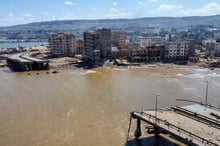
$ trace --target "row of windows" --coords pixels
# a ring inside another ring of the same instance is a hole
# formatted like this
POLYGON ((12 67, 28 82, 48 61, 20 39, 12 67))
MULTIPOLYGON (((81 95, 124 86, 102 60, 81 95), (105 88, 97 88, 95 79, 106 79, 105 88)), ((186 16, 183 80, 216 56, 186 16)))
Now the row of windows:
POLYGON ((184 56, 184 53, 169 53, 169 56, 184 56))
POLYGON ((73 48, 73 49, 77 47, 71 47, 73 46, 67 47, 55 46, 54 46, 50 48, 57 49, 68 49, 73 48))
POLYGON ((169 52, 184 52, 184 50, 169 50, 169 52))

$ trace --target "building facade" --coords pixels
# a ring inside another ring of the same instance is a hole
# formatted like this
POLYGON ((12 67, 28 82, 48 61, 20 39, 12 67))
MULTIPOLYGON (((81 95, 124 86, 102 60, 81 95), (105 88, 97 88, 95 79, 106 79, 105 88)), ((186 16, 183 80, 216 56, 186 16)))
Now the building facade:
POLYGON ((106 58, 111 56, 111 29, 107 29, 103 28, 104 29, 99 29, 96 31, 97 37, 98 35, 97 43, 97 47, 100 51, 101 58, 106 58))
POLYGON ((98 61, 101 59, 109 58, 111 55, 111 30, 109 29, 99 29, 93 32, 84 32, 84 36, 83 34, 84 40, 84 51, 83 55, 85 59, 85 60, 93 62, 93 63, 98 61))
POLYGON ((70 34, 60 33, 56 34, 54 34, 50 35, 48 40, 50 49, 51 49, 51 55, 54 56, 58 56, 56 57, 63 56, 74 56, 76 52, 76 40, 74 36, 75 35, 70 34))
POLYGON ((220 57, 220 42, 213 41, 211 42, 206 43, 205 48, 206 48, 206 52, 205 52, 207 57, 211 57, 209 56, 216 57, 220 57))
POLYGON ((84 38, 84 49, 83 53, 84 61, 88 63, 94 63, 95 61, 99 61, 100 59, 100 49, 96 46, 98 46, 98 36, 96 32, 84 32, 83 36, 84 38))
POLYGON ((126 33, 122 31, 118 32, 114 32, 112 36, 112 44, 116 47, 122 48, 121 49, 125 47, 126 41, 126 33))
POLYGON ((214 32, 213 38, 216 40, 220 40, 220 31, 215 31, 217 32, 214 32))
POLYGON ((170 41, 166 43, 166 50, 165 59, 170 60, 187 60, 189 56, 188 57, 189 53, 189 41, 181 40, 183 41, 179 40, 177 41, 170 41))
POLYGON ((150 37, 144 37, 141 36, 137 37, 137 43, 140 48, 150 47, 155 45, 159 45, 163 46, 165 44, 165 40, 161 37, 160 36, 150 37))
POLYGON ((165 57, 165 46, 153 46, 149 47, 135 49, 132 49, 131 52, 131 61, 134 62, 150 62, 159 61, 163 61, 165 57))
POLYGON ((77 40, 76 43, 76 55, 82 55, 84 50, 84 41, 82 40, 77 40))

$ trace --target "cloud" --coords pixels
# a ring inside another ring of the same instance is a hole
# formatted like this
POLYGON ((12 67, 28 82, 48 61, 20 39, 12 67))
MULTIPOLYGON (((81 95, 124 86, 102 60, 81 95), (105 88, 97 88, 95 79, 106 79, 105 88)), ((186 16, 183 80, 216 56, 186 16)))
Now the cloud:
POLYGON ((160 5, 156 8, 148 11, 149 14, 155 16, 173 16, 177 17, 175 16, 180 16, 180 13, 179 15, 178 11, 183 9, 183 6, 181 5, 163 4, 160 5))
POLYGON ((71 1, 65 1, 65 4, 68 5, 73 5, 76 4, 71 1))
POLYGON ((33 21, 34 20, 33 17, 27 17, 23 16, 23 13, 21 16, 17 16, 13 13, 9 13, 5 18, 3 18, 1 23, 0 24, 0 25, 4 26, 8 26, 22 24, 28 23, 33 21))
POLYGON ((140 1, 139 0, 138 5, 142 6, 144 3, 140 1))
POLYGON ((104 18, 111 19, 126 18, 131 18, 133 15, 133 13, 125 10, 126 9, 121 9, 111 8, 110 11, 110 13, 104 16, 106 17, 104 18))
POLYGON ((33 15, 29 13, 23 13, 22 16, 29 17, 33 17, 33 15))
POLYGON ((113 2, 113 5, 116 6, 119 4, 117 2, 113 2))
POLYGON ((163 4, 159 6, 156 10, 157 11, 169 11, 177 9, 181 9, 183 7, 180 5, 173 5, 167 4, 163 4))
POLYGON ((205 5, 201 8, 197 9, 180 10, 179 11, 180 14, 186 16, 203 16, 216 15, 220 13, 220 4, 214 2, 210 2, 212 3, 209 3, 205 5))
POLYGON ((158 2, 158 0, 147 0, 150 2, 158 2))

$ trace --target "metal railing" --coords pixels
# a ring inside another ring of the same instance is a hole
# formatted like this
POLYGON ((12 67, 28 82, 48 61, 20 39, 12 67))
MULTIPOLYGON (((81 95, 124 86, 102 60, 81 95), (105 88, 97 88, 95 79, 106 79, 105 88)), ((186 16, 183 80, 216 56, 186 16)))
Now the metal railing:
POLYGON ((186 137, 190 137, 193 141, 194 143, 196 139, 199 143, 197 144, 207 144, 209 145, 218 146, 218 144, 214 143, 211 141, 199 136, 177 126, 170 123, 165 120, 164 120, 157 118, 156 117, 146 113, 142 112, 133 112, 133 117, 141 119, 141 120, 146 122, 160 129, 165 132, 172 134, 174 134, 178 136, 178 134, 181 135, 185 135, 186 137), (147 121, 147 119, 143 117, 143 113, 148 119, 147 121), (176 131, 175 133, 171 131, 172 130, 176 131), (153 122, 156 121, 155 123, 153 122), (150 121, 151 120, 153 121, 150 121))

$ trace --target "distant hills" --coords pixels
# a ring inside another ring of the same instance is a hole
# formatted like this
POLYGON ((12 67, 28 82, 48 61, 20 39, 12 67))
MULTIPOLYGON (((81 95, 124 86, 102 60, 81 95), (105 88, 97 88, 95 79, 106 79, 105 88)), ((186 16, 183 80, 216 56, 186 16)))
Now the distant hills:
POLYGON ((20 25, 5 27, 1 27, 1 31, 6 31, 37 30, 87 30, 105 27, 108 28, 120 28, 124 29, 144 27, 149 27, 170 28, 174 27, 178 28, 187 27, 198 25, 219 25, 220 27, 220 15, 217 15, 213 16, 202 16, 180 17, 150 17, 146 18, 128 19, 112 19, 90 20, 65 20, 59 21, 37 22, 28 24, 20 25))
POLYGON ((103 28, 120 29, 126 31, 128 31, 137 30, 149 27, 168 28, 166 29, 173 28, 183 28, 181 29, 192 27, 190 26, 203 25, 209 25, 220 26, 220 15, 216 15, 212 16, 201 16, 179 17, 150 17, 146 18, 126 19, 111 19, 89 20, 65 20, 59 21, 37 22, 28 24, 11 26, 5 27, 0 27, 0 32, 21 32, 25 33, 29 32, 33 33, 46 32, 57 32, 61 31, 68 32, 80 32, 90 30, 94 30, 99 28, 103 28))

